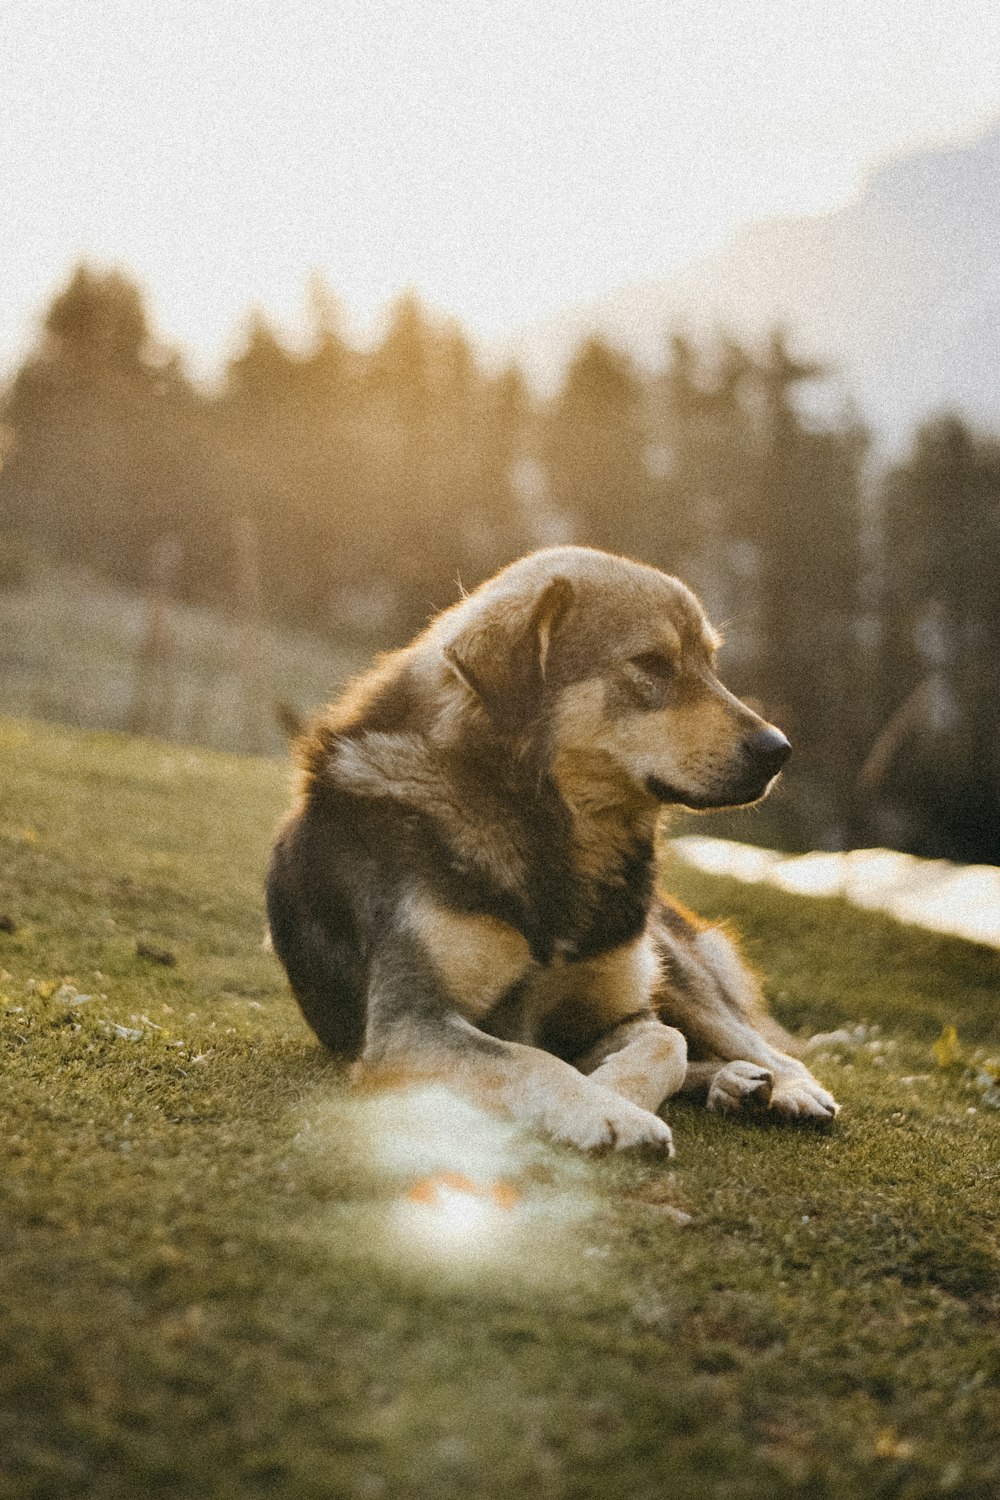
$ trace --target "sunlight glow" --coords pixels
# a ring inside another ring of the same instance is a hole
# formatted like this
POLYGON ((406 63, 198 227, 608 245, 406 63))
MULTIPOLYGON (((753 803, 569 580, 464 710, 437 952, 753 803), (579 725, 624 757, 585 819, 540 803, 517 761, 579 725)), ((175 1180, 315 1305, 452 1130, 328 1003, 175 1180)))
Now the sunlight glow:
POLYGON ((536 1283, 563 1279, 579 1271, 581 1250, 575 1233, 593 1215, 594 1199, 585 1177, 585 1164, 555 1160, 547 1143, 515 1124, 481 1109, 438 1084, 375 1096, 366 1103, 366 1118, 373 1159, 380 1163, 396 1194, 383 1228, 379 1249, 383 1259, 398 1266, 463 1276, 487 1274, 530 1279, 536 1283))
POLYGON ((523 1137, 514 1124, 482 1111, 440 1084, 377 1095, 368 1102, 368 1118, 374 1152, 390 1175, 411 1180, 436 1178, 453 1186, 463 1178, 476 1182, 501 1178, 519 1170, 526 1152, 523 1137))
POLYGON ((565 1287, 595 1275, 594 1257, 583 1241, 598 1204, 589 1160, 557 1152, 539 1135, 479 1108, 441 1084, 373 1091, 352 1091, 315 1100, 296 1133, 297 1146, 311 1155, 319 1173, 328 1175, 335 1193, 311 1229, 332 1255, 377 1260, 388 1272, 424 1282, 493 1280, 539 1288, 565 1287))
POLYGON ((193 351, 200 373, 213 370, 252 301, 295 329, 308 271, 321 268, 365 332, 406 285, 456 315, 482 339, 496 341, 617 287, 670 275, 718 249, 741 225, 781 215, 823 212, 851 197, 875 161, 983 127, 996 110, 1000 23, 989 0, 846 0, 835 12, 813 0, 731 0, 726 4, 593 1, 587 6, 429 4, 333 6, 310 0, 288 6, 177 0, 169 6, 7 2, 0 5, 5 206, 0 228, 6 288, 0 309, 0 366, 7 366, 27 338, 33 313, 80 254, 131 268, 148 287, 166 330, 193 351))
POLYGON ((529 1146, 524 1136, 512 1124, 480 1110, 441 1085, 382 1095, 371 1101, 369 1119, 375 1152, 390 1175, 407 1183, 395 1205, 387 1229, 407 1254, 484 1265, 510 1252, 512 1238, 525 1229, 525 1214, 513 1212, 520 1195, 509 1178, 525 1168, 529 1146))
POLYGON ((748 883, 757 883, 768 879, 773 868, 782 858, 777 852, 748 844, 708 837, 686 836, 672 841, 672 846, 686 862, 709 874, 728 875, 748 883))
POLYGON ((412 1241, 439 1254, 495 1249, 498 1236, 510 1229, 512 1212, 519 1201, 519 1195, 510 1183, 478 1184, 458 1173, 444 1173, 420 1180, 397 1205, 394 1217, 398 1230, 412 1241))
POLYGON ((673 849, 686 862, 707 873, 728 876, 749 883, 767 882, 792 893, 813 896, 840 896, 854 904, 889 913, 904 922, 1000 948, 1000 871, 990 866, 961 866, 946 860, 930 860, 886 849, 861 849, 839 853, 814 852, 792 857, 727 840, 686 836, 673 841, 673 849))

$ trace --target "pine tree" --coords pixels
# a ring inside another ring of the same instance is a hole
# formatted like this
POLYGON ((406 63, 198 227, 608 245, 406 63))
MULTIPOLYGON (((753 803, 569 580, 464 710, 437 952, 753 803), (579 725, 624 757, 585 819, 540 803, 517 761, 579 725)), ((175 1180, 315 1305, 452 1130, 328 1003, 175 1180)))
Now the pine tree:
POLYGON ((568 367, 562 388, 548 413, 543 450, 553 508, 571 518, 577 541, 625 554, 639 551, 652 490, 646 458, 647 437, 643 383, 632 361, 596 336, 585 340, 568 367))
POLYGON ((200 402, 187 380, 178 356, 155 341, 140 289, 120 271, 102 272, 81 264, 51 303, 38 341, 15 378, 6 405, 6 418, 14 433, 13 452, 0 477, 0 497, 11 526, 29 536, 40 551, 129 582, 144 583, 157 540, 172 535, 185 549, 180 585, 195 593, 210 588, 219 569, 201 550, 208 542, 200 512, 205 456, 201 449, 200 402))

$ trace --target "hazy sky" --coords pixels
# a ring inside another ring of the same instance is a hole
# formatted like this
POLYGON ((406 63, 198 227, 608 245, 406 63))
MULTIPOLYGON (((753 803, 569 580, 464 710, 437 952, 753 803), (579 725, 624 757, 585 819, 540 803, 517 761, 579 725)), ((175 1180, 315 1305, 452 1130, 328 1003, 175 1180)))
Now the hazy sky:
POLYGON ((255 300, 288 324, 297 319, 309 270, 320 269, 361 328, 408 284, 488 338, 627 282, 663 274, 715 247, 747 219, 831 209, 855 191, 870 167, 889 154, 970 135, 1000 114, 1000 8, 994 0, 411 0, 407 3, 299 0, 0 0, 0 366, 9 368, 51 292, 81 255, 131 268, 145 285, 161 328, 206 364, 231 346, 239 316, 255 300))

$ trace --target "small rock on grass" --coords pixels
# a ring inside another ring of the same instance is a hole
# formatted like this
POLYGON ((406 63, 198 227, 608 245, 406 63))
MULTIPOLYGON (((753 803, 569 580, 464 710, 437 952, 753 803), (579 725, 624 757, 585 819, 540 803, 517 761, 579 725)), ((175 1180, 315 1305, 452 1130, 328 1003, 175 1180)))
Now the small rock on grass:
POLYGON ((166 948, 160 947, 143 939, 138 939, 136 943, 136 952, 138 956, 159 964, 167 966, 176 966, 177 959, 175 954, 166 948))
POLYGON ((648 1205, 666 1219, 680 1227, 685 1227, 693 1222, 693 1216, 672 1205, 664 1203, 656 1203, 648 1205))
POLYGON ((0 913, 0 933, 13 934, 17 931, 17 925, 13 917, 6 913, 0 913))
POLYGON ((111 1027, 113 1034, 122 1039, 133 1041, 137 1041, 142 1039, 144 1035, 143 1031, 139 1029, 127 1027, 120 1024, 112 1022, 111 1027))
POLYGON ((670 1185, 653 1185, 631 1196, 644 1206, 679 1226, 683 1227, 693 1222, 693 1216, 678 1207, 670 1201, 674 1191, 670 1185))

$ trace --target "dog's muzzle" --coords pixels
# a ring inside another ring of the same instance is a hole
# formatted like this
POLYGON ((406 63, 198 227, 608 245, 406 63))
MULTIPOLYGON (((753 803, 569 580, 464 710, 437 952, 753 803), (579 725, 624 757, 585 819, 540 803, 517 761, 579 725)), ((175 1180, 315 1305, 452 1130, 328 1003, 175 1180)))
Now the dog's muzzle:
POLYGON ((791 746, 784 734, 773 726, 766 725, 745 739, 739 748, 739 760, 728 780, 709 792, 694 794, 650 776, 646 782, 648 790, 662 802, 679 804, 697 810, 740 806, 755 802, 764 796, 771 783, 784 766, 791 752, 791 746))

